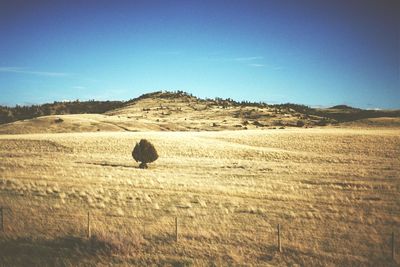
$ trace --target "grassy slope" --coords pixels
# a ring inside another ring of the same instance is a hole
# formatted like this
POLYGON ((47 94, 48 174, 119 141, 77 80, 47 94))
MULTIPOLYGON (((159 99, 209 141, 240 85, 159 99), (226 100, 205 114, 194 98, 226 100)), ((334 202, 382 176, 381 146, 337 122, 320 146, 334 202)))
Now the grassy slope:
POLYGON ((266 127, 301 126, 311 127, 347 122, 342 126, 363 127, 387 127, 400 125, 400 111, 376 111, 356 109, 340 105, 330 109, 313 109, 306 106, 293 104, 271 105, 245 102, 239 103, 232 100, 212 99, 205 100, 197 98, 182 92, 175 93, 167 92, 156 92, 141 96, 127 102, 98 102, 94 101, 80 102, 57 103, 34 107, 20 107, 17 111, 3 110, 0 106, 0 123, 9 120, 8 113, 17 112, 18 114, 12 117, 12 121, 19 119, 26 119, 20 121, 0 125, 0 134, 16 134, 39 133, 115 131, 203 131, 252 129, 266 127), (104 113, 102 114, 75 114, 76 113, 104 113), (41 114, 50 115, 35 118, 41 114), (59 115, 72 113, 75 115, 59 115), (56 123, 61 118, 62 122, 56 123))
POLYGON ((214 263, 218 265, 293 265, 390 266, 389 234, 400 227, 400 159, 400 136, 398 130, 326 129, 298 129, 210 132, 149 132, 137 133, 121 132, 21 135, 0 135, 0 206, 10 206, 12 213, 6 212, 6 234, 1 233, 0 260, 3 265, 50 264, 70 266, 105 263, 146 265, 154 263, 176 265, 192 264, 199 265, 214 263), (148 170, 137 169, 130 155, 134 143, 144 137, 152 140, 161 156, 148 170), (92 231, 97 240, 85 241, 86 223, 86 212, 89 208, 92 214, 92 231), (284 254, 276 254, 276 226, 282 224, 284 254), (180 217, 180 243, 173 242, 174 216, 180 217))

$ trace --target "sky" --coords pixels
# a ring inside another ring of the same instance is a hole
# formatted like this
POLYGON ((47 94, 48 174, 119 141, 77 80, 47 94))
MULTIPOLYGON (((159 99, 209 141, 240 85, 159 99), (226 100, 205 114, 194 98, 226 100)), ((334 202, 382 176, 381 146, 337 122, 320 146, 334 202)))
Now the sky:
POLYGON ((145 93, 161 90, 182 90, 200 97, 218 97, 272 103, 295 103, 313 106, 328 106, 343 104, 364 108, 400 108, 400 0, 328 0, 324 1, 298 0, 233 0, 225 1, 211 0, 160 1, 146 0, 117 1, 39 0, 0 0, 0 105, 24 105, 66 100, 127 100, 145 93))

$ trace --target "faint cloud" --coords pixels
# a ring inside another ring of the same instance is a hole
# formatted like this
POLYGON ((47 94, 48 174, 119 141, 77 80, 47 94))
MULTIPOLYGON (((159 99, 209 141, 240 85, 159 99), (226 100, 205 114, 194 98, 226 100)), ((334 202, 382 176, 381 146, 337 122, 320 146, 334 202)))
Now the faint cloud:
POLYGON ((252 63, 253 64, 248 64, 248 66, 255 67, 264 67, 265 65, 264 64, 260 64, 252 63))
POLYGON ((277 71, 281 70, 284 70, 284 67, 278 66, 274 67, 272 69, 277 71))
POLYGON ((377 107, 376 108, 375 104, 369 103, 366 104, 367 108, 365 109, 370 110, 376 110, 374 111, 384 110, 383 108, 377 107))
POLYGON ((335 105, 333 105, 333 104, 331 105, 308 105, 312 108, 321 109, 327 109, 335 105))
POLYGON ((257 56, 253 56, 251 57, 239 57, 233 58, 230 60, 237 61, 250 61, 263 59, 265 57, 257 56))
POLYGON ((225 62, 231 61, 244 62, 249 61, 260 60, 264 58, 264 57, 259 56, 243 57, 216 57, 210 56, 212 57, 201 58, 204 60, 214 61, 225 62))
POLYGON ((18 73, 36 75, 43 76, 58 77, 62 77, 71 75, 68 73, 60 72, 56 72, 38 71, 33 71, 25 68, 15 67, 0 67, 0 72, 5 72, 18 73))
MULTIPOLYGON (((246 65, 250 67, 261 68, 265 67, 269 67, 269 65, 264 63, 264 57, 262 56, 257 56, 237 57, 217 57, 210 55, 206 58, 201 58, 201 60, 204 60, 216 62, 236 62, 237 64, 241 64, 244 66, 246 65)), ((279 67, 275 67, 274 70, 280 70, 284 68, 279 67)))

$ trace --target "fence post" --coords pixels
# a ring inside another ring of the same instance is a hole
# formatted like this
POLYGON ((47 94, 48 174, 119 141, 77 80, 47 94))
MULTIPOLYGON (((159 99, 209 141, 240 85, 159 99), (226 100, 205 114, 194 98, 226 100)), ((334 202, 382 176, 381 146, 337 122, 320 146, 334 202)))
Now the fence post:
POLYGON ((392 232, 391 241, 391 256, 392 260, 395 260, 395 238, 394 231, 392 232))
POLYGON ((175 241, 178 242, 178 217, 175 217, 175 241))
POLYGON ((278 235, 278 251, 281 252, 282 252, 281 241, 281 232, 280 225, 279 223, 277 227, 278 235))
POLYGON ((87 237, 90 238, 91 236, 90 220, 90 211, 88 211, 87 214, 87 237))
POLYGON ((1 231, 4 232, 4 216, 3 207, 0 207, 0 211, 1 221, 0 220, 1 227, 1 231))

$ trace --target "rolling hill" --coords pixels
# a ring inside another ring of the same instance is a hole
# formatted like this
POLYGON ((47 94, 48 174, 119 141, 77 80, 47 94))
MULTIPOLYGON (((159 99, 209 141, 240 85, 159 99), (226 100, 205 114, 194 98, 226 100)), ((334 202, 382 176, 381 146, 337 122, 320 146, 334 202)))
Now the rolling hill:
POLYGON ((308 127, 344 124, 354 126, 400 126, 400 111, 364 110, 341 105, 326 109, 315 109, 303 105, 291 104, 269 105, 264 103, 238 102, 231 99, 202 99, 181 91, 173 92, 158 91, 153 93, 146 94, 125 102, 117 101, 56 102, 39 106, 9 108, 5 107, 0 107, 0 134, 48 133, 63 132, 127 131, 206 131, 285 127, 308 127))

